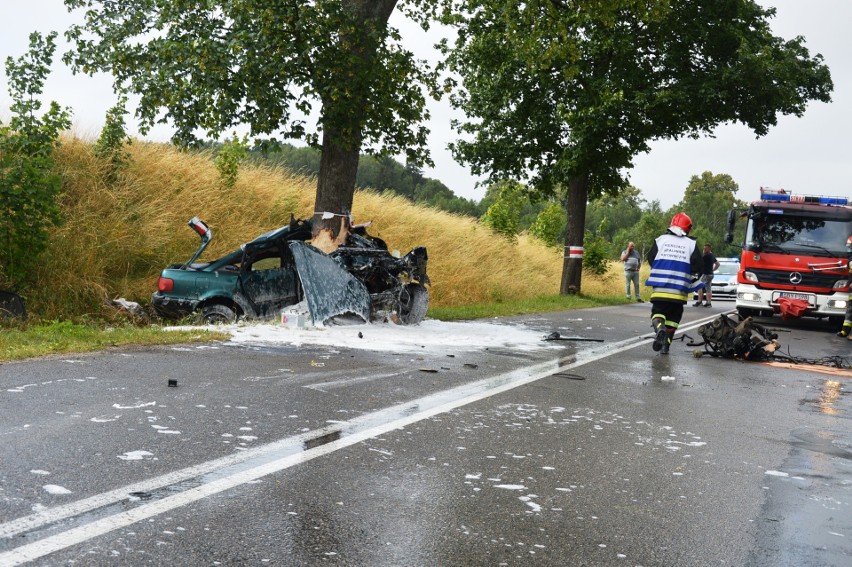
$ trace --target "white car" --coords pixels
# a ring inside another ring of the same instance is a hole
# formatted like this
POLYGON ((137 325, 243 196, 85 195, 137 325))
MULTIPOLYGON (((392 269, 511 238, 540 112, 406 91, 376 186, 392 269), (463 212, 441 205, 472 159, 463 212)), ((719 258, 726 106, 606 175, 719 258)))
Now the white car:
MULTIPOLYGON (((737 275, 740 265, 739 260, 735 258, 718 258, 720 265, 714 273, 714 278, 711 284, 712 295, 713 299, 721 299, 728 298, 735 301, 737 294, 737 275)), ((697 292, 693 297, 697 299, 697 292)))

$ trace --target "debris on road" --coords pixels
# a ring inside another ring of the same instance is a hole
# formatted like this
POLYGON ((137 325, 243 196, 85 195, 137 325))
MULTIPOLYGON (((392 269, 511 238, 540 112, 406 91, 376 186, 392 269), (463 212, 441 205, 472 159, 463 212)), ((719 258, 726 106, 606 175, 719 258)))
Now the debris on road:
POLYGON ((688 342, 688 346, 705 346, 705 351, 712 356, 750 360, 760 360, 771 358, 781 345, 777 340, 777 334, 754 322, 750 316, 737 322, 725 313, 698 328, 698 332, 705 341, 701 343, 688 342))
POLYGON ((699 327, 698 332, 704 340, 702 343, 688 342, 688 346, 704 346, 705 351, 696 350, 692 353, 697 359, 706 354, 712 356, 734 359, 764 362, 783 362, 795 365, 816 365, 842 369, 852 368, 848 359, 840 356, 830 356, 814 359, 796 356, 781 352, 776 330, 767 328, 755 322, 749 317, 736 321, 726 314, 722 314, 714 320, 699 327))
POLYGON ((565 337, 561 336, 559 332, 555 331, 545 336, 542 340, 549 341, 555 341, 559 340, 564 341, 576 341, 599 342, 604 342, 604 339, 581 337, 577 336, 565 337))

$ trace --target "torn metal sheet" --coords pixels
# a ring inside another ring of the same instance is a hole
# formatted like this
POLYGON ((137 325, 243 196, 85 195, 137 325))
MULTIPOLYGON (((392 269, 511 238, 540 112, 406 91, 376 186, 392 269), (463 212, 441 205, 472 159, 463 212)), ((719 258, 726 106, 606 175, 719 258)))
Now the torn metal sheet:
POLYGON ((288 245, 293 254, 297 272, 308 304, 309 312, 314 324, 323 323, 336 316, 351 314, 359 316, 365 323, 370 317, 370 296, 365 286, 330 257, 315 248, 300 241, 290 241, 288 245))

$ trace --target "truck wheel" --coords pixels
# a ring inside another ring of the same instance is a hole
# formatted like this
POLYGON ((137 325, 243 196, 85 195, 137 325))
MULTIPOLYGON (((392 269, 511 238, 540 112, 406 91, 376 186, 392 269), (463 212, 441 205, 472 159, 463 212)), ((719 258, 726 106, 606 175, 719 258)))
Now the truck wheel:
POLYGON ((233 309, 223 304, 211 304, 202 308, 201 315, 201 321, 205 324, 228 324, 236 321, 237 315, 233 309))
POLYGON ((415 325, 420 323, 425 318, 429 302, 428 291, 422 284, 407 284, 400 295, 400 303, 398 313, 400 321, 406 325, 415 325))

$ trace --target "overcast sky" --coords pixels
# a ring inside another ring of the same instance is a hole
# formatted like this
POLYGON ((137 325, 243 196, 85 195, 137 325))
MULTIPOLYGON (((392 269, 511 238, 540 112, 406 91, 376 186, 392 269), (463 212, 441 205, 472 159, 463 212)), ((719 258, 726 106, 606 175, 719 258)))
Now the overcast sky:
MULTIPOLYGON (((631 183, 640 189, 647 200, 658 199, 665 208, 679 201, 691 176, 707 171, 730 174, 740 187, 738 197, 747 201, 756 198, 760 186, 788 189, 795 192, 852 196, 852 186, 846 137, 852 129, 852 35, 847 28, 852 18, 852 2, 845 0, 759 0, 759 4, 776 6, 777 14, 771 23, 774 33, 786 39, 801 35, 812 54, 822 54, 831 71, 835 87, 830 104, 812 103, 802 118, 782 117, 766 137, 758 139, 743 125, 727 125, 718 129, 714 139, 663 141, 652 143, 650 153, 638 157, 630 174, 631 183)), ((106 110, 116 103, 109 77, 74 76, 58 61, 54 61, 54 71, 47 80, 44 98, 72 108, 75 132, 80 136, 96 139, 102 126, 106 110)), ((30 31, 60 31, 57 60, 66 47, 60 35, 75 18, 65 10, 62 0, 0 0, 2 19, 0 23, 0 61, 9 56, 18 57, 26 51, 30 31)), ((452 113, 447 103, 434 103, 432 109, 430 147, 436 166, 424 174, 440 180, 458 195, 479 201, 485 195, 465 166, 455 164, 445 145, 455 137, 448 124, 452 113)), ((426 57, 424 46, 430 43, 404 26, 403 38, 412 37, 411 49, 420 57, 426 57)), ((5 87, 0 94, 0 120, 8 120, 9 95, 5 87)), ((164 142, 171 136, 170 128, 160 127, 149 134, 148 139, 164 142)))

